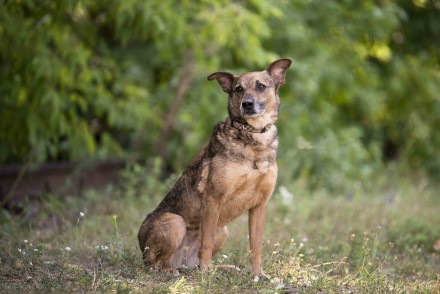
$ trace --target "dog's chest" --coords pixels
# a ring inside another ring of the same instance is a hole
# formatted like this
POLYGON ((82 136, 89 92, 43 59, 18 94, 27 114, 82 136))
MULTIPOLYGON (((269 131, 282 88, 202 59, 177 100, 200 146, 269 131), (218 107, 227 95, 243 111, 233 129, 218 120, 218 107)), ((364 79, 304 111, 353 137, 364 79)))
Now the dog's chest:
POLYGON ((277 167, 275 159, 275 150, 270 150, 263 152, 256 152, 249 148, 248 150, 242 149, 241 161, 236 161, 237 157, 223 158, 225 157, 214 158, 211 165, 211 177, 210 178, 215 186, 214 194, 220 193, 221 197, 222 207, 219 220, 219 224, 226 224, 253 207, 265 201, 271 194, 276 181, 277 173, 277 167))
POLYGON ((258 204, 265 202, 270 195, 275 184, 277 172, 275 167, 277 166, 264 161, 259 161, 256 167, 250 165, 246 168, 237 168, 237 171, 230 177, 228 177, 230 186, 229 187, 225 187, 227 191, 222 200, 222 206, 219 219, 219 224, 223 225, 228 223, 258 204))

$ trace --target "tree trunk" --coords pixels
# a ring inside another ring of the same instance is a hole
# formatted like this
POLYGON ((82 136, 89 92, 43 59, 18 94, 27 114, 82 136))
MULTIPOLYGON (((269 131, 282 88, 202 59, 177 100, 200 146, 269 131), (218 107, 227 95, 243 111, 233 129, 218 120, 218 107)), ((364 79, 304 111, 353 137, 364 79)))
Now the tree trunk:
POLYGON ((187 92, 191 83, 193 79, 193 72, 194 62, 192 57, 189 53, 185 57, 176 90, 175 95, 169 108, 166 115, 165 122, 158 138, 155 144, 154 153, 161 158, 162 162, 165 162, 167 158, 167 145, 170 135, 175 123, 177 114, 179 110, 182 105, 187 92))

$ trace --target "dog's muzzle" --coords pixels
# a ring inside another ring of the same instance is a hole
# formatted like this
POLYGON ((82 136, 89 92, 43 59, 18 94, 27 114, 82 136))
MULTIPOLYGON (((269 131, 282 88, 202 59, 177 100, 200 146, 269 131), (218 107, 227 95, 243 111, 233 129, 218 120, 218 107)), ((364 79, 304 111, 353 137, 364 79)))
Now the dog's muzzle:
POLYGON ((264 105, 260 104, 261 103, 256 102, 252 96, 245 96, 242 101, 241 104, 241 114, 247 116, 258 115, 264 113, 264 105))

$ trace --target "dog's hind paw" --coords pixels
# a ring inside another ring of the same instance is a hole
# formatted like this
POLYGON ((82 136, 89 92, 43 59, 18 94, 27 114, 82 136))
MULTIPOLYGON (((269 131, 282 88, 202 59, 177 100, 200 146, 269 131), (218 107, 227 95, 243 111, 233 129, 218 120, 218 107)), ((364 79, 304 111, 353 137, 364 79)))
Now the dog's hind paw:
POLYGON ((163 269, 163 273, 164 272, 167 274, 175 276, 179 276, 180 274, 180 272, 175 268, 166 268, 168 269, 163 269))
POLYGON ((241 269, 238 267, 233 265, 227 264, 223 264, 225 265, 218 265, 216 268, 219 270, 227 272, 232 272, 241 273, 241 269))

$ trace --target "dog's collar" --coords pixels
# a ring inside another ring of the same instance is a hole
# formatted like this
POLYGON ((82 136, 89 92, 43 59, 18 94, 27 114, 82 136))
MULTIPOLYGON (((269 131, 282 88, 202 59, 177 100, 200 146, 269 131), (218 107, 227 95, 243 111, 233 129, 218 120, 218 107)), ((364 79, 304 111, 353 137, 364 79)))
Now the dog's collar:
POLYGON ((232 120, 231 125, 235 128, 242 131, 246 132, 257 133, 264 133, 268 131, 271 128, 272 124, 269 124, 264 127, 261 129, 257 129, 252 127, 252 126, 245 124, 242 123, 235 120, 232 120))

